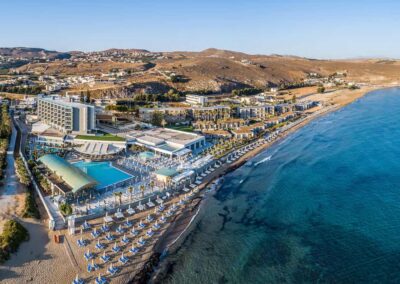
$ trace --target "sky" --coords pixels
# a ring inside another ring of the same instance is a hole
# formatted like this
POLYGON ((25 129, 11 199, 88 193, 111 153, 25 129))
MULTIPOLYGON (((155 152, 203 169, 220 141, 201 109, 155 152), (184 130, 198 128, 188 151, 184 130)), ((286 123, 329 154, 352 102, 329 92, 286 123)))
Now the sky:
POLYGON ((102 50, 110 48, 141 48, 153 51, 199 51, 209 48, 225 49, 255 54, 271 54, 294 55, 315 58, 333 58, 383 57, 400 58, 400 1, 388 0, 263 0, 200 0, 196 1, 182 0, 50 0, 0 0, 0 47, 39 47, 52 50, 65 51, 79 50, 86 51, 102 50))

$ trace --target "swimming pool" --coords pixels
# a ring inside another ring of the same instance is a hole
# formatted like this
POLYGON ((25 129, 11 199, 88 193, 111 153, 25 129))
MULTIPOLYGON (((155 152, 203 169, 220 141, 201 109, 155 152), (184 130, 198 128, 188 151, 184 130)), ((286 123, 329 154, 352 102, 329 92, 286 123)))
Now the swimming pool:
POLYGON ((80 169, 100 183, 95 189, 101 189, 113 184, 127 179, 133 176, 126 173, 112 166, 110 162, 89 162, 79 161, 79 162, 72 164, 76 167, 80 169))

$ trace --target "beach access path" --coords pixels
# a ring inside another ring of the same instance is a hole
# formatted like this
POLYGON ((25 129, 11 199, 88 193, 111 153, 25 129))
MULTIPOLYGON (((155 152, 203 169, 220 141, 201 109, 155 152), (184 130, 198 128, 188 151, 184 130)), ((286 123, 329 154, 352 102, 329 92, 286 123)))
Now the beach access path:
POLYGON ((15 161, 14 152, 16 141, 17 131, 12 123, 12 132, 7 152, 6 159, 7 166, 4 172, 4 178, 0 187, 0 233, 2 230, 3 223, 8 219, 14 218, 22 212, 24 204, 25 196, 24 194, 26 189, 25 186, 20 183, 18 178, 15 172, 15 161))

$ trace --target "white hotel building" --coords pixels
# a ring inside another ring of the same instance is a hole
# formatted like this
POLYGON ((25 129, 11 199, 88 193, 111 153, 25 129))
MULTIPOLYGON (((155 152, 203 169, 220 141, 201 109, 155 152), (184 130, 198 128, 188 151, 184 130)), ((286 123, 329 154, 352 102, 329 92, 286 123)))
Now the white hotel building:
POLYGON ((40 121, 61 132, 67 134, 71 133, 74 134, 85 134, 89 133, 95 129, 95 109, 93 106, 77 103, 67 101, 54 96, 46 97, 38 99, 38 117, 40 121))
POLYGON ((206 96, 194 95, 186 95, 186 103, 190 104, 191 105, 198 105, 203 106, 208 102, 208 98, 206 96))

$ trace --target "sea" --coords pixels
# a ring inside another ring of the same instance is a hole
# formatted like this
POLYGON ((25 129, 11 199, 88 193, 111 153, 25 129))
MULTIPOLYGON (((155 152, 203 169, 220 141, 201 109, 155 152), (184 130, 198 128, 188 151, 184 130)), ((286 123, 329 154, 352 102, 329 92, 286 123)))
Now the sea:
POLYGON ((393 88, 375 91, 339 110, 317 119, 277 143, 225 177, 222 187, 212 195, 208 197, 190 231, 176 250, 165 257, 161 264, 167 273, 156 281, 162 283, 388 283, 400 283, 400 89, 393 88))

